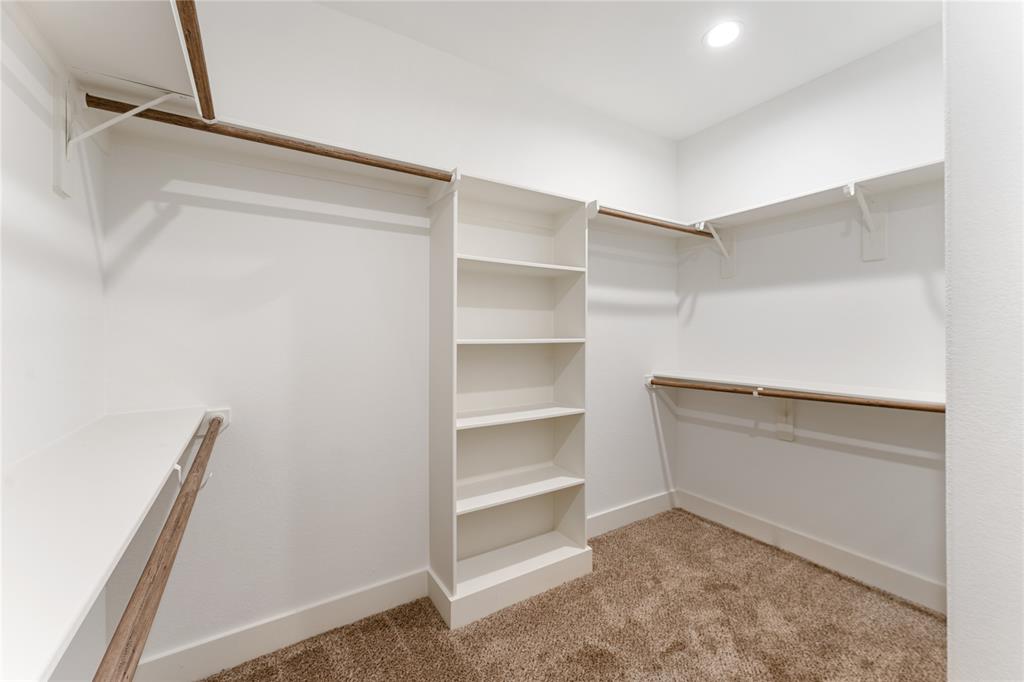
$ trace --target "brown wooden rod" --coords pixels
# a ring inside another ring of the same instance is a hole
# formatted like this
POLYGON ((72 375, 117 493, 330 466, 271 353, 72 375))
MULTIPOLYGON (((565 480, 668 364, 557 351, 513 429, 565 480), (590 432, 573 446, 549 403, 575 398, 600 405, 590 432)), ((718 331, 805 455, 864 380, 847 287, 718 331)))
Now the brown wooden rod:
POLYGON ((193 79, 202 117, 207 120, 215 119, 212 94, 201 35, 196 6, 194 0, 176 0, 176 5, 185 45, 187 51, 193 79))
POLYGON ((709 232, 699 230, 694 227, 661 219, 611 208, 603 206, 599 206, 598 213, 612 217, 618 218, 653 226, 708 238, 713 238, 709 232))
POLYGON ((749 387, 738 385, 713 383, 675 379, 669 379, 654 377, 649 381, 652 386, 658 386, 722 392, 752 395, 753 391, 749 387))
POLYGON ((800 400, 868 406, 940 413, 944 413, 946 409, 944 404, 918 401, 863 397, 805 391, 758 387, 736 384, 702 382, 688 380, 653 377, 650 381, 650 385, 722 392, 800 400))
POLYGON ((946 411, 944 404, 905 400, 848 396, 811 392, 769 388, 757 390, 757 394, 761 396, 834 403, 850 404, 897 409, 942 413, 946 411))
MULTIPOLYGON (((393 171, 444 182, 451 182, 453 175, 451 171, 413 164, 329 145, 223 123, 209 123, 195 118, 153 109, 135 115, 139 118, 248 141, 393 171)), ((135 105, 86 94, 87 107, 121 114, 132 109, 135 105)))
POLYGON ((144 569, 118 624, 94 677, 94 682, 127 682, 133 679, 155 617, 191 513, 204 478, 206 469, 223 422, 221 417, 214 417, 210 421, 205 435, 186 478, 180 489, 144 569))

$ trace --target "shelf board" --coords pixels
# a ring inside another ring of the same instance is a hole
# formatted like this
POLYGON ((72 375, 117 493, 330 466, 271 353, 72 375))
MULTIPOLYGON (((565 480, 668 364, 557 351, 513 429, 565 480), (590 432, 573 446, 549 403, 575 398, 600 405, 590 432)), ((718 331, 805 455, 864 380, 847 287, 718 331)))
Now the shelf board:
POLYGON ((470 429, 548 419, 585 413, 584 409, 556 403, 541 403, 543 404, 528 405, 487 410, 470 411, 459 413, 456 418, 456 430, 470 429))
POLYGON ((875 401, 890 401, 912 403, 921 403, 938 406, 945 404, 945 395, 941 392, 935 392, 815 382, 797 382, 764 377, 756 377, 719 374, 711 374, 707 372, 684 370, 660 370, 651 373, 653 377, 705 383, 747 387, 751 389, 763 387, 798 392, 817 393, 875 401))
POLYGON ((457 569, 458 573, 457 594, 460 598, 501 584, 507 581, 590 551, 588 547, 580 547, 559 531, 553 531, 459 561, 457 569))
POLYGON ((4 679, 48 679, 170 475, 204 418, 205 407, 188 408, 107 415, 15 464, 5 472, 3 483, 4 541, 4 589, 3 620, 12 625, 3 629, 4 679))
MULTIPOLYGON (((716 227, 737 227, 782 217, 837 204, 855 201, 844 194, 845 184, 794 197, 789 197, 763 205, 705 219, 716 227)), ((944 162, 938 161, 931 163, 861 180, 854 183, 869 195, 888 192, 904 188, 942 180, 944 176, 944 162)))
POLYGON ((554 277, 584 273, 587 268, 575 266, 561 265, 509 259, 464 255, 457 255, 460 270, 472 272, 511 274, 522 276, 547 277, 554 277))
POLYGON ((584 484, 584 479, 569 472, 553 464, 544 465, 514 470, 496 475, 476 478, 457 484, 456 515, 462 515, 482 510, 584 484))
POLYGON ((585 338, 523 338, 519 339, 511 338, 506 338, 502 339, 458 339, 457 344, 460 345, 527 345, 531 344, 535 345, 544 344, 581 344, 585 343, 585 338))

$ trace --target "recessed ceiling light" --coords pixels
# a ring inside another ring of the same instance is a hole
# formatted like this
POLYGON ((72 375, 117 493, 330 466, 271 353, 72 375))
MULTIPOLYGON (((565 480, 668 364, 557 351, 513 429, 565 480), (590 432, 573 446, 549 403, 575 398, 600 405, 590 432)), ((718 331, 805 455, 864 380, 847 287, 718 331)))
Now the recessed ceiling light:
POLYGON ((739 22, 733 21, 726 21, 718 24, 706 33, 703 38, 703 42, 708 46, 714 48, 722 47, 730 44, 738 38, 741 32, 742 26, 739 22))

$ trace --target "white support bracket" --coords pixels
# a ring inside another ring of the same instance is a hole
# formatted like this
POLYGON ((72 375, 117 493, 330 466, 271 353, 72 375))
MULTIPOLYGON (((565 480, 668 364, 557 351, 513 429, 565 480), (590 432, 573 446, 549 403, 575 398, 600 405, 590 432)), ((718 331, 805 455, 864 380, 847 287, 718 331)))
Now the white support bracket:
POLYGON ((589 220, 593 220, 598 216, 600 209, 600 205, 598 201, 594 200, 586 204, 587 216, 589 220))
POLYGON ((777 439, 791 442, 795 440, 794 414, 795 408, 793 399, 778 399, 777 404, 776 435, 777 439))
POLYGON ((710 233, 713 238, 721 257, 720 264, 720 277, 724 279, 735 277, 735 263, 733 258, 735 251, 735 242, 733 232, 727 231, 724 237, 718 233, 713 224, 707 221, 699 221, 695 226, 697 230, 710 233))
POLYGON ((442 185, 436 185, 430 189, 427 199, 427 209, 433 206, 439 201, 450 194, 456 192, 461 181, 461 174, 459 168, 452 169, 452 178, 449 182, 442 185))
POLYGON ((867 197, 862 187, 858 187, 854 182, 843 187, 844 194, 848 197, 855 199, 860 209, 862 229, 861 236, 861 257, 863 261, 878 261, 887 259, 887 214, 883 214, 881 220, 876 220, 867 201, 867 197))
POLYGON ((166 93, 155 99, 134 108, 102 123, 74 137, 70 137, 70 123, 67 127, 66 139, 65 154, 70 159, 71 148, 76 144, 96 134, 144 111, 154 107, 172 98, 182 97, 176 93, 166 93))

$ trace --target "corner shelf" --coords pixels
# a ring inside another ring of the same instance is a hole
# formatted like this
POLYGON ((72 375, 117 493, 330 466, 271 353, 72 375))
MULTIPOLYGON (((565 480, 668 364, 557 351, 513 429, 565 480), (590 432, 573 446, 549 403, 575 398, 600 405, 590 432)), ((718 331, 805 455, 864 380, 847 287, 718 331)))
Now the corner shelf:
POLYGON ((528 405, 512 408, 470 411, 459 413, 456 420, 456 429, 461 430, 487 427, 541 420, 581 414, 585 412, 584 408, 573 407, 554 403, 544 403, 546 404, 528 405))
POLYGON ((48 679, 171 474, 174 466, 189 446, 207 411, 202 407, 106 415, 5 470, 3 485, 4 517, 18 521, 4 526, 4 621, 16 625, 3 631, 4 679, 48 679))
POLYGON ((458 516, 541 495, 572 487, 583 485, 584 479, 556 465, 544 465, 501 473, 496 475, 480 477, 457 483, 456 514, 458 516))

